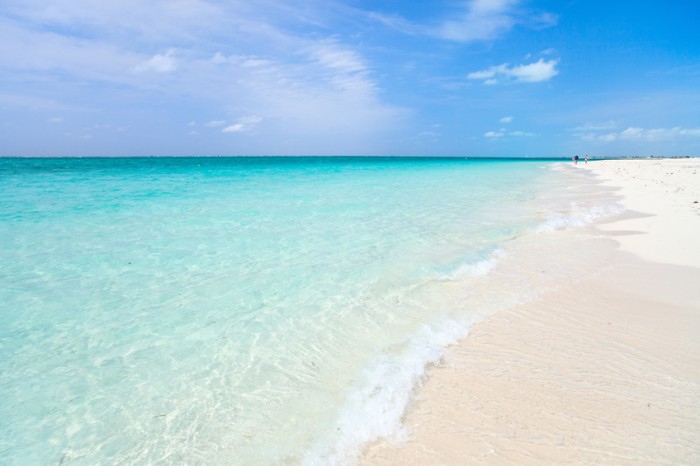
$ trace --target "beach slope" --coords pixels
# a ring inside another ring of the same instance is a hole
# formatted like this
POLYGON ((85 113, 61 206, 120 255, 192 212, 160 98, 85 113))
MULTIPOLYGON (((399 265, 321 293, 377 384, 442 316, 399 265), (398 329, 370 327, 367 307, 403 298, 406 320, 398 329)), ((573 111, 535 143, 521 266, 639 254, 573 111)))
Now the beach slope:
POLYGON ((561 283, 530 302, 500 312, 473 327, 468 337, 451 349, 441 365, 432 368, 403 419, 410 438, 398 446, 382 440, 366 447, 361 465, 493 464, 700 464, 700 203, 700 159, 639 160, 599 161, 578 165, 577 170, 590 170, 604 185, 616 187, 626 212, 577 233, 577 241, 597 242, 611 249, 603 266, 569 283, 561 283))

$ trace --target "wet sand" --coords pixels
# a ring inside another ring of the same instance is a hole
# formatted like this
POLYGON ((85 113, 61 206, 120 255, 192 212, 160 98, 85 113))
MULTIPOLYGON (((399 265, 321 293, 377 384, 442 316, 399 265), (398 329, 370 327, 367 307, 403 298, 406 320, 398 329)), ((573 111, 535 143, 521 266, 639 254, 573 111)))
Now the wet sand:
MULTIPOLYGON (((576 166, 576 170, 589 170, 608 187, 615 186, 626 212, 588 227, 560 233, 561 245, 580 247, 582 261, 598 257, 593 268, 589 263, 575 280, 560 281, 531 302, 504 310, 475 325, 466 339, 450 349, 440 366, 432 367, 402 420, 409 433, 407 441, 395 444, 383 440, 367 446, 360 464, 376 465, 547 464, 700 464, 700 203, 700 159, 598 161, 576 166)), ((557 257, 555 248, 532 256, 533 267, 544 269, 542 256, 557 257)))

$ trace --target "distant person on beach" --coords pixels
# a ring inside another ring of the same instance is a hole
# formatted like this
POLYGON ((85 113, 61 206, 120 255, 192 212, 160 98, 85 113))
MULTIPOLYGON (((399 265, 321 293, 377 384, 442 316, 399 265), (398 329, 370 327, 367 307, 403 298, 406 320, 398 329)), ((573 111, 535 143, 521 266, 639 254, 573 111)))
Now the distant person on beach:
POLYGON ((586 154, 584 160, 585 164, 589 163, 588 162, 588 154, 586 154))
POLYGON ((578 155, 575 155, 572 159, 574 163, 574 165, 578 165, 577 164, 579 157, 578 155))

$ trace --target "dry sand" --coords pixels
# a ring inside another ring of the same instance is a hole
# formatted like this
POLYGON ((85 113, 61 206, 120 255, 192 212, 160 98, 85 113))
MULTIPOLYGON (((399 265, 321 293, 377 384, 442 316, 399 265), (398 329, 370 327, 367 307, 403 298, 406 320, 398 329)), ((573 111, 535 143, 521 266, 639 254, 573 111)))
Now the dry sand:
POLYGON ((624 207, 643 214, 637 217, 600 226, 600 230, 643 232, 618 237, 622 250, 631 252, 644 259, 657 262, 670 263, 700 268, 700 158, 689 159, 615 160, 591 163, 581 166, 591 170, 606 180, 606 184, 620 187, 619 193, 624 197, 624 207))
POLYGON ((579 163, 577 170, 589 170, 610 186, 617 186, 628 212, 609 222, 561 234, 604 259, 579 280, 559 284, 533 301, 499 312, 473 328, 469 336, 450 350, 440 367, 433 367, 402 421, 410 433, 408 440, 398 446, 383 440, 367 446, 360 464, 379 465, 558 464, 700 464, 700 203, 700 159, 653 159, 579 163))

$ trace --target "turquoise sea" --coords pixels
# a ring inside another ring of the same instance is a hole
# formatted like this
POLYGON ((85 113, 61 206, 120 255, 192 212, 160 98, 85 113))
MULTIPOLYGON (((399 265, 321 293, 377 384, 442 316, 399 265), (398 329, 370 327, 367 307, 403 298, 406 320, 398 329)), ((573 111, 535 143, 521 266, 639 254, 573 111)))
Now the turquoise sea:
POLYGON ((265 158, 126 158, 0 159, 0 464, 352 464, 363 444, 381 436, 401 436, 400 417, 427 365, 438 361, 448 345, 467 335, 470 324, 505 305, 499 294, 483 290, 479 281, 493 270, 513 239, 587 221, 596 211, 579 209, 565 194, 570 175, 553 161, 413 158, 269 157, 265 158))

